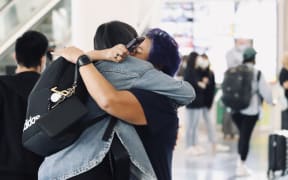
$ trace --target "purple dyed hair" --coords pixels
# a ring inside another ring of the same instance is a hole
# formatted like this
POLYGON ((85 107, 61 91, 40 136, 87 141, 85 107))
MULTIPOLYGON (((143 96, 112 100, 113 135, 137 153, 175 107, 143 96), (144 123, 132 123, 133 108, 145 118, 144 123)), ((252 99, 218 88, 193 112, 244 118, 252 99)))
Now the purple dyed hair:
POLYGON ((156 68, 171 76, 173 76, 176 72, 179 66, 181 59, 179 55, 178 49, 178 45, 172 36, 171 36, 166 32, 158 28, 156 28, 148 31, 146 35, 148 38, 152 40, 151 52, 150 50, 148 61, 152 63, 156 68))

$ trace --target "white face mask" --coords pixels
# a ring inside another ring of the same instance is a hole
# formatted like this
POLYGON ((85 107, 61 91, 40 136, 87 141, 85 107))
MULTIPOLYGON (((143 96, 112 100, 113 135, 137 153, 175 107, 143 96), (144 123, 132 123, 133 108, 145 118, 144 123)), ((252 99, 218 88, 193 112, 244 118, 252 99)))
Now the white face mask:
POLYGON ((202 69, 207 69, 209 65, 209 61, 202 58, 203 57, 198 57, 197 60, 197 66, 201 68, 202 69))
POLYGON ((236 47, 238 51, 239 50, 240 52, 244 52, 244 51, 247 47, 248 49, 248 45, 242 44, 244 45, 240 45, 236 47))

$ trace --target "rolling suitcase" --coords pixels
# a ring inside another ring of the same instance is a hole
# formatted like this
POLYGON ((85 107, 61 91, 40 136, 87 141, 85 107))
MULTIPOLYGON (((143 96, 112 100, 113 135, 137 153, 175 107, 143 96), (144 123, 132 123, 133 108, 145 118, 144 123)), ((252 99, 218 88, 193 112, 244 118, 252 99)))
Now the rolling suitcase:
POLYGON ((268 178, 275 178, 276 176, 277 175, 284 176, 288 174, 288 152, 287 154, 288 147, 288 130, 279 130, 269 135, 268 154, 268 173, 267 171, 268 178))

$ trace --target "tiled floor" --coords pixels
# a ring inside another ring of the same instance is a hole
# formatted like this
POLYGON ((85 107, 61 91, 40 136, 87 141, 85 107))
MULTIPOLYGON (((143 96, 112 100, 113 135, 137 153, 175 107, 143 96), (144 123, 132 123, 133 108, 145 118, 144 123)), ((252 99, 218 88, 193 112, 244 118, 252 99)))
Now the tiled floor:
MULTIPOLYGON (((237 142, 234 140, 225 141, 220 138, 218 138, 222 143, 227 145, 231 148, 229 152, 212 154, 213 153, 209 152, 207 154, 199 156, 191 156, 187 155, 184 145, 184 138, 183 133, 185 126, 185 124, 183 129, 183 122, 180 130, 180 134, 177 145, 175 150, 173 164, 173 179, 176 180, 235 180, 267 180, 266 172, 267 170, 267 151, 268 132, 262 131, 259 130, 259 126, 256 128, 252 138, 250 153, 249 153, 247 161, 247 166, 253 171, 253 175, 248 177, 243 178, 235 177, 236 157, 237 159, 236 148, 237 142)), ((200 131, 200 142, 201 140, 203 145, 209 149, 207 142, 207 136, 204 131, 200 131)), ((218 137, 222 137, 220 133, 218 131, 218 137)), ((280 179, 288 179, 287 177, 280 179)))
MULTIPOLYGON (((236 141, 224 142, 232 148, 229 152, 212 154, 213 153, 209 152, 207 154, 199 156, 191 156, 187 155, 184 148, 179 145, 175 150, 174 159, 173 170, 174 180, 231 180, 236 179, 235 175, 236 157, 237 159, 236 148, 236 141)), ((253 180, 255 179, 262 180, 266 179, 267 159, 267 150, 266 143, 261 141, 261 136, 253 138, 253 144, 247 162, 247 166, 253 170, 254 174, 252 177, 242 178, 241 179, 253 180)))

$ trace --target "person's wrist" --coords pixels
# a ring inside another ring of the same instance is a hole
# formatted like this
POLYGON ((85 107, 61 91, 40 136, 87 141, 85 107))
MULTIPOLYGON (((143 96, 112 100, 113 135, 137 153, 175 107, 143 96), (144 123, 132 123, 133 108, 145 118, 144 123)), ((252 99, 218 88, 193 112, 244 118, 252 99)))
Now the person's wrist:
POLYGON ((77 64, 79 68, 80 67, 93 63, 92 62, 88 56, 84 54, 84 55, 79 56, 77 60, 77 64))
POLYGON ((111 59, 110 55, 111 57, 110 53, 111 54, 109 50, 110 49, 104 49, 100 51, 102 59, 105 60, 111 60, 111 59))

